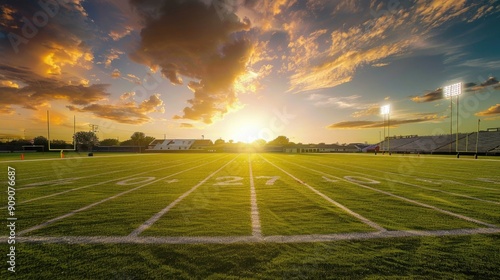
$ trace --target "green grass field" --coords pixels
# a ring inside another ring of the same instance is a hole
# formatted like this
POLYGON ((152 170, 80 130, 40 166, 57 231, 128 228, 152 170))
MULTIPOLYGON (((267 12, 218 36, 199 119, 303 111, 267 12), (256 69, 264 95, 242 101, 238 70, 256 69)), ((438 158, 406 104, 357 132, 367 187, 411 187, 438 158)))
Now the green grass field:
POLYGON ((41 154, 27 154, 22 161, 18 155, 0 155, 1 178, 3 189, 0 196, 1 216, 6 225, 15 217, 15 272, 8 271, 9 231, 6 226, 0 233, 3 258, 0 279, 339 279, 500 279, 500 161, 496 159, 480 159, 431 156, 339 154, 97 154, 93 157, 69 152, 62 160, 57 153, 41 154), (9 217, 8 196, 15 198, 15 210, 9 217), (8 182, 15 180, 15 195, 8 193, 8 182), (15 178, 8 178, 8 167, 15 170, 15 178))

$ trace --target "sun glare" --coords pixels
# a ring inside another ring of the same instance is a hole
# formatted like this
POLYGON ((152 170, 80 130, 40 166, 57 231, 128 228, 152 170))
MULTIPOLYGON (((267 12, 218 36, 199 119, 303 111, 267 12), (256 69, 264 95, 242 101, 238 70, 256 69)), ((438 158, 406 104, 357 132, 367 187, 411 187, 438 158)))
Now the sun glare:
POLYGON ((262 137, 261 133, 263 128, 262 124, 261 124, 259 119, 254 117, 243 117, 236 121, 231 125, 227 134, 231 136, 233 141, 236 142, 252 143, 254 141, 262 137))

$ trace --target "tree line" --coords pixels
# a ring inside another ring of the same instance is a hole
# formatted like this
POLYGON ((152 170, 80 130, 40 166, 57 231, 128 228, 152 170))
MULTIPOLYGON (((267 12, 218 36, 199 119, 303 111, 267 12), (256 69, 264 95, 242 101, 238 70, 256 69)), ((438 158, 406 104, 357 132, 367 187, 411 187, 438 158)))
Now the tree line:
MULTIPOLYGON (((74 137, 78 151, 91 151, 94 146, 128 146, 147 147, 149 143, 156 139, 150 136, 146 136, 144 132, 134 132, 130 137, 130 138, 124 141, 120 141, 114 138, 110 138, 99 140, 97 135, 93 132, 89 131, 81 131, 75 133, 74 137)), ((43 136, 37 136, 31 140, 23 139, 13 140, 2 142, 0 142, 0 146, 4 150, 18 151, 23 150, 23 146, 43 146, 44 150, 48 150, 49 143, 47 138, 43 136)), ((73 142, 69 143, 67 141, 54 139, 50 141, 50 149, 70 149, 74 146, 73 142)))

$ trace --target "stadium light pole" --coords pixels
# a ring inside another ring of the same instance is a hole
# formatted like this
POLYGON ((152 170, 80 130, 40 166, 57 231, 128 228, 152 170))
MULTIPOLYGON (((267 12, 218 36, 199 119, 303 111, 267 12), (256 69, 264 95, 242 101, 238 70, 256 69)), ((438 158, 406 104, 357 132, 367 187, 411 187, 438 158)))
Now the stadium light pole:
MULTIPOLYGON (((451 123, 450 127, 452 130, 453 114, 453 97, 456 97, 456 109, 457 113, 456 128, 456 140, 455 144, 457 155, 458 158, 459 156, 459 149, 458 145, 459 137, 459 96, 461 95, 462 91, 462 84, 461 82, 446 86, 443 89, 443 93, 445 98, 450 98, 451 111, 450 113, 451 123)), ((452 131, 450 131, 450 135, 452 135, 452 131)))
POLYGON ((476 148, 475 159, 477 159, 478 155, 478 146, 479 140, 480 124, 480 119, 478 119, 477 129, 476 142, 476 148))
POLYGON ((387 146, 389 154, 390 154, 390 105, 385 105, 381 107, 381 114, 383 115, 384 119, 384 139, 385 137, 385 118, 387 115, 387 146))

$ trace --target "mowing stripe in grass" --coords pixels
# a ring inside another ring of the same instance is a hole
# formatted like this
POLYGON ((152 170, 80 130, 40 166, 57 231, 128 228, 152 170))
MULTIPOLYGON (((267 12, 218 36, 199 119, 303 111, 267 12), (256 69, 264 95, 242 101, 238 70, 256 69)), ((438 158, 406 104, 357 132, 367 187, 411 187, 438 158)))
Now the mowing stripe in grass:
POLYGON ((69 217, 77 213, 84 211, 101 204, 105 202, 116 198, 126 194, 142 188, 146 186, 166 179, 186 172, 212 163, 218 161, 219 159, 213 161, 196 166, 167 176, 128 190, 107 198, 70 212, 64 215, 55 218, 38 225, 19 232, 19 236, 47 226, 65 218, 69 217))
MULTIPOLYGON (((358 172, 330 166, 318 163, 314 163, 317 165, 323 166, 343 171, 347 171, 353 173, 359 174, 361 175, 384 180, 397 183, 406 185, 418 188, 444 193, 449 195, 461 197, 473 200, 500 205, 500 202, 488 200, 483 199, 467 195, 460 194, 442 190, 413 184, 402 181, 387 178, 387 177, 382 178, 382 177, 371 175, 369 173, 363 172, 358 172)), ((363 170, 372 170, 374 169, 363 168, 359 167, 355 167, 363 170)), ((375 171, 380 172, 382 171, 377 170, 375 171)))
MULTIPOLYGON (((435 211, 443 213, 460 219, 478 224, 493 228, 498 228, 494 225, 475 219, 459 214, 449 211, 430 205, 423 203, 404 197, 385 191, 371 187, 358 183, 354 182, 320 171, 310 168, 304 166, 296 163, 290 162, 290 163, 298 166, 302 168, 307 169, 322 175, 326 175, 342 181, 350 183, 358 186, 364 188, 372 190, 389 196, 394 197, 407 202, 423 207, 435 210, 435 211)), ((314 164, 331 168, 333 168, 329 166, 316 163, 312 163, 314 164)))
MULTIPOLYGON (((29 184, 25 187, 19 188, 16 190, 25 190, 29 189, 40 188, 40 186, 46 185, 46 183, 52 183, 63 182, 69 180, 73 181, 73 182, 77 180, 86 179, 96 177, 103 177, 101 176, 117 173, 125 171, 122 168, 121 170, 117 170, 88 176, 80 177, 71 177, 54 180, 29 184)), ((84 172, 88 172, 86 169, 85 171, 81 171, 84 172)))
MULTIPOLYGON (((351 168, 355 168, 363 170, 376 171, 374 172, 389 174, 411 178, 418 180, 422 178, 412 175, 402 173, 398 173, 376 169, 366 167, 357 165, 352 165, 351 168)), ((461 182, 453 181, 454 184, 458 184, 473 188, 489 190, 497 192, 500 192, 500 189, 496 188, 491 188, 466 184, 461 182)), ((484 200, 474 197, 466 196, 450 192, 446 192, 441 190, 433 189, 428 189, 453 195, 465 197, 472 199, 477 200, 488 202, 496 204, 500 204, 499 202, 484 200)), ((445 174, 436 174, 425 172, 420 172, 426 175, 430 175, 444 178, 446 177, 451 179, 455 179, 457 178, 452 176, 448 176, 445 174)), ((397 182, 417 187, 426 188, 421 186, 412 185, 408 183, 400 181, 397 182)), ((369 173, 365 173, 357 172, 350 170, 348 171, 360 174, 370 176, 369 173)))
MULTIPOLYGON (((303 235, 282 235, 266 236, 261 238, 257 238, 253 236, 234 236, 200 237, 160 237, 126 236, 122 237, 106 236, 65 236, 61 237, 41 236, 17 237, 16 239, 21 243, 65 244, 224 244, 247 243, 302 243, 329 242, 345 240, 362 240, 395 238, 418 237, 422 236, 429 237, 452 236, 462 236, 484 234, 500 234, 500 228, 476 228, 474 229, 432 230, 385 231, 356 233, 325 234, 303 235)), ((7 236, 1 236, 0 241, 7 243, 7 236)))
POLYGON ((257 199, 254 181, 252 167, 251 158, 250 154, 248 155, 249 167, 250 191, 251 199, 251 214, 252 232, 252 236, 259 238, 263 237, 262 236, 261 226, 258 207, 257 203, 257 199))
POLYGON ((341 204, 320 192, 306 183, 302 181, 283 169, 268 160, 261 155, 259 155, 262 159, 289 176, 301 184, 307 187, 315 193, 317 194, 329 202, 333 204, 341 209, 346 212, 355 217, 364 223, 375 229, 379 230, 380 231, 385 231, 387 230, 374 222, 369 220, 368 219, 353 211, 341 204))
MULTIPOLYGON (((71 189, 56 193, 44 196, 31 199, 22 201, 23 204, 28 203, 39 200, 60 195, 79 190, 104 184, 129 178, 148 173, 166 169, 175 167, 201 161, 202 160, 196 160, 189 162, 180 164, 166 167, 163 167, 158 169, 150 170, 144 172, 138 173, 124 177, 116 178, 110 180, 84 186, 71 189)), ((1 209, 8 207, 6 206, 0 208, 1 209)))
POLYGON ((131 237, 135 237, 139 235, 147 229, 157 221, 165 214, 171 209, 199 187, 202 185, 217 173, 235 160, 239 156, 237 156, 231 160, 215 171, 199 183, 186 192, 159 212, 153 216, 132 232, 129 236, 131 237))
MULTIPOLYGON (((18 163, 29 162, 48 161, 67 160, 79 158, 77 159, 92 159, 95 157, 81 156, 78 157, 52 158, 41 159, 23 160, 22 160, 0 161, 0 163, 18 163)), ((151 156, 156 154, 128 154, 126 155, 116 155, 102 156, 102 158, 120 157, 135 156, 141 156, 146 155, 151 156)))
MULTIPOLYGON (((41 179, 49 177, 49 178, 53 178, 54 174, 51 172, 47 172, 47 168, 49 170, 53 171, 48 165, 44 165, 46 166, 41 165, 35 170, 30 170, 30 175, 32 176, 21 178, 17 182, 31 181, 35 181, 38 183, 41 179), (34 177, 40 174, 45 174, 42 176, 34 177), (41 167, 45 167, 46 169, 40 168, 41 167)), ((79 166, 75 172, 71 172, 71 175, 82 173, 87 173, 95 168, 92 164, 82 168, 83 167, 79 166)), ((122 169, 130 166, 134 166, 135 163, 131 163, 125 162, 127 163, 122 163, 114 165, 113 167, 117 167, 122 169)), ((59 163, 64 164, 68 162, 63 161, 61 162, 54 162, 51 164, 59 163)), ((76 159, 81 160, 80 156, 76 158, 74 157, 73 157, 67 159, 76 159)), ((23 165, 19 167, 21 171, 27 165, 23 165)), ((99 160, 102 158, 96 158, 93 160, 99 160)), ((63 179, 65 178, 60 178, 63 179)), ((22 188, 25 189, 27 188, 22 188)))

